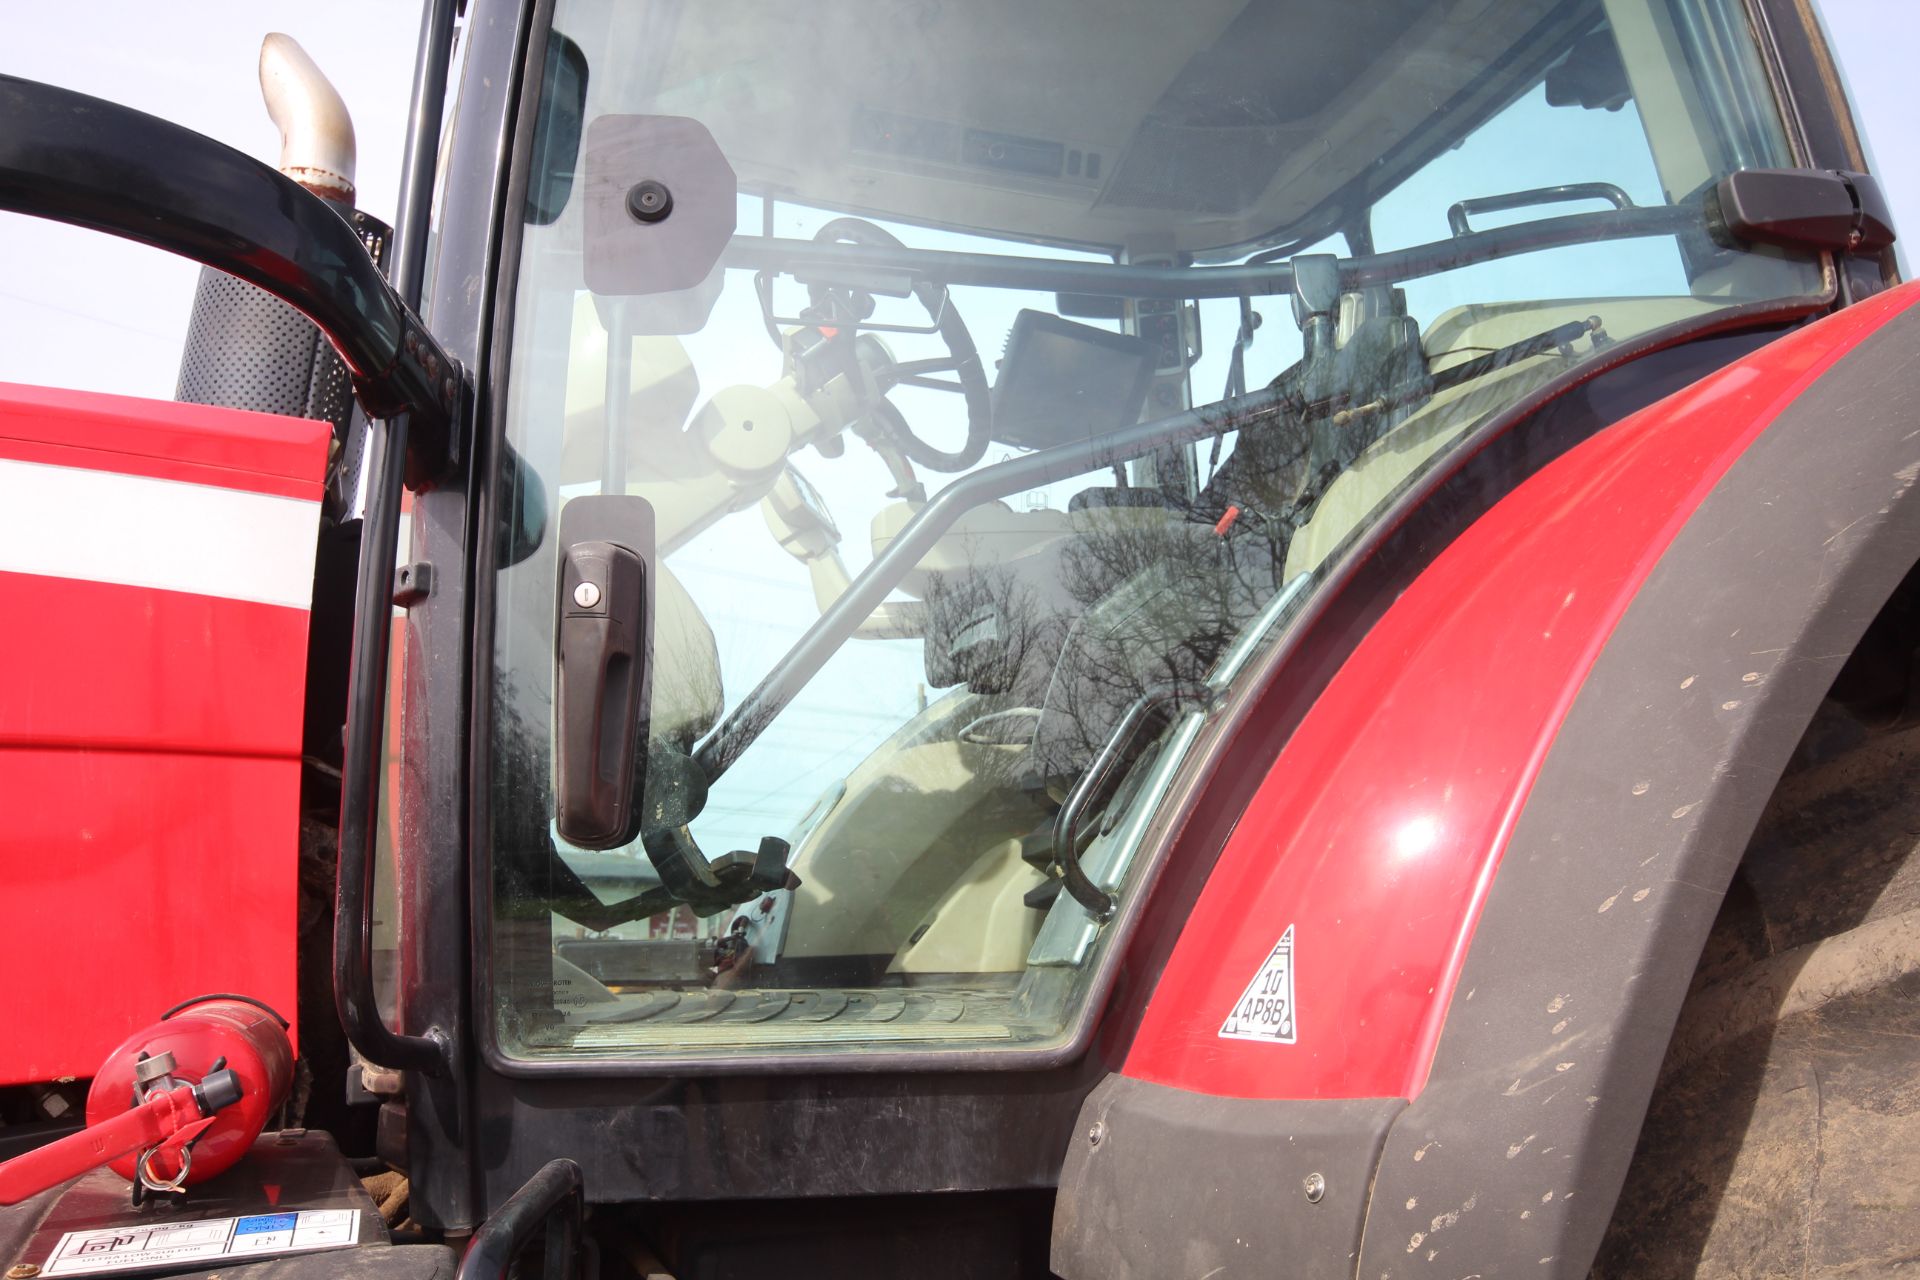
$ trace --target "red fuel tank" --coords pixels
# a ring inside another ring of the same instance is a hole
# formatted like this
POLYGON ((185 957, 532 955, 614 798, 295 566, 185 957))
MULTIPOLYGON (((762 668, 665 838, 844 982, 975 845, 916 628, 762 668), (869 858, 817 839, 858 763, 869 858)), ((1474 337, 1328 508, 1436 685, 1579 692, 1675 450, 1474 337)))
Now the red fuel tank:
MULTIPOLYGON (((136 1071, 142 1061, 172 1054, 171 1078, 180 1083, 197 1083, 222 1066, 233 1071, 242 1086, 239 1101, 216 1112, 210 1127, 193 1143, 183 1186, 200 1183, 228 1169, 244 1155, 288 1094, 293 1073, 293 1052, 283 1020, 263 1006, 232 996, 207 996, 172 1009, 157 1022, 133 1034, 110 1054, 91 1085, 86 1110, 88 1127, 99 1125, 138 1104, 136 1071)), ((181 1169, 164 1150, 155 1156, 148 1170, 150 1177, 167 1182, 180 1178, 181 1169)), ((140 1155, 137 1151, 114 1160, 110 1167, 132 1182, 140 1155)))

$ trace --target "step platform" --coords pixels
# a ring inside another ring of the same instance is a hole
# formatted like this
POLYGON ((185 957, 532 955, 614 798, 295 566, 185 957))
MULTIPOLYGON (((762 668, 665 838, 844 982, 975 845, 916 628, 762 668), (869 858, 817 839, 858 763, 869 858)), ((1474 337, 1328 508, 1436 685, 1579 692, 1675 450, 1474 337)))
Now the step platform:
POLYGON ((220 1278, 224 1280, 306 1280, 321 1277, 359 1277, 365 1280, 436 1280, 454 1275, 456 1260, 448 1248, 430 1245, 393 1245, 376 1206, 327 1133, 288 1129, 262 1135, 240 1164, 180 1197, 156 1197, 134 1207, 128 1182, 108 1169, 97 1169, 20 1204, 0 1209, 0 1272, 42 1280, 104 1276, 220 1278))

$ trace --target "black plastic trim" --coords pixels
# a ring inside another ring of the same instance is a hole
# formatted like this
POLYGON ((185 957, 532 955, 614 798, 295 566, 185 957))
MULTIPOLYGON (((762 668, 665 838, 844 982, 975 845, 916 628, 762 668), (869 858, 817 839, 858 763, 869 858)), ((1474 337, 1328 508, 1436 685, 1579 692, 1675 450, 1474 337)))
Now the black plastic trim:
POLYGON ((1403 1099, 1270 1100, 1212 1097, 1117 1075, 1107 1078, 1087 1097, 1061 1173, 1053 1225, 1051 1268, 1066 1280, 1121 1280, 1214 1275, 1351 1276, 1367 1215, 1375 1167, 1393 1119, 1408 1105, 1403 1099))
MULTIPOLYGON (((1745 0, 1751 29, 1756 33, 1787 125, 1797 164, 1807 167, 1866 172, 1866 154, 1830 47, 1808 0, 1745 0)), ((1849 302, 1890 287, 1901 280, 1896 255, 1887 249, 1875 255, 1853 255, 1841 261, 1841 297, 1849 302)))
POLYGON ((421 297, 433 190, 435 182, 458 0, 424 0, 420 33, 403 156, 402 176, 396 205, 393 265, 389 275, 400 298, 409 306, 418 308, 421 297))
MULTIPOLYGON (((469 909, 469 790, 473 679, 475 549, 493 550, 495 525, 482 525, 481 490, 494 469, 491 431, 480 425, 456 475, 413 502, 411 559, 440 566, 431 596, 406 612, 403 768, 392 803, 399 842, 395 864, 399 908, 398 967, 401 1029, 436 1025, 451 1037, 456 1070, 445 1077, 409 1076, 404 1122, 413 1217, 426 1226, 454 1230, 473 1227, 491 1202, 480 1199, 481 1164, 493 1151, 479 1141, 471 1048, 474 934, 469 909)), ((514 115, 533 6, 520 0, 467 0, 460 38, 457 102, 443 151, 445 173, 434 216, 433 261, 426 282, 426 313, 443 340, 477 375, 473 421, 489 424, 499 377, 490 360, 493 284, 501 268, 514 115)))
POLYGON ((475 1088, 488 1154, 481 1175, 486 1200, 495 1204, 545 1161, 562 1152, 582 1161, 593 1203, 753 1201, 1049 1188, 1057 1181, 1079 1107, 1087 1092, 1112 1069, 1092 1055, 1066 1068, 981 1074, 961 1055, 945 1055, 941 1071, 850 1076, 840 1063, 820 1061, 818 1071, 775 1078, 736 1076, 654 1080, 512 1079, 482 1071, 475 1088))

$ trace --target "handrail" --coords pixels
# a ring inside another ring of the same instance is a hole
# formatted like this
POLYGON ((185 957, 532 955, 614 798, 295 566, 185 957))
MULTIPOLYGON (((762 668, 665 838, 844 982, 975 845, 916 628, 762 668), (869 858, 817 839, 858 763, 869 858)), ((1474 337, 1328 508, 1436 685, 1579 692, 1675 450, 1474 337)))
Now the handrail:
MULTIPOLYGON (((1161 266, 851 244, 736 234, 721 256, 727 268, 784 273, 818 282, 830 281, 833 269, 906 273, 933 283, 1141 298, 1200 299, 1288 293, 1292 288, 1293 269, 1288 261, 1197 267, 1161 266)), ((1543 219, 1454 236, 1441 241, 1341 260, 1339 267, 1342 289, 1404 282, 1492 260, 1555 247, 1678 234, 1704 226, 1704 207, 1697 204, 1644 206, 1543 219)))
POLYGON ((1166 703, 1178 704, 1184 699, 1201 708, 1209 704, 1213 691, 1205 685, 1166 685, 1147 690, 1132 703, 1088 769, 1079 778, 1056 817, 1053 835, 1053 856, 1062 873, 1064 889, 1097 921, 1104 922, 1114 913, 1113 895, 1095 884, 1080 865, 1077 846, 1078 826, 1088 810, 1101 796, 1116 765, 1124 759, 1150 718, 1166 703))
POLYGON ((542 1167, 477 1229, 456 1273, 456 1280, 506 1280, 509 1266, 542 1226, 546 1228, 543 1280, 578 1280, 584 1202, 583 1179, 580 1166, 568 1158, 556 1158, 542 1167))
POLYGON ((1583 182, 1555 185, 1462 200, 1450 206, 1447 216, 1450 229, 1456 238, 1472 234, 1468 219, 1472 213, 1505 211, 1547 203, 1593 200, 1606 200, 1618 211, 1637 207, 1623 189, 1609 182, 1583 182))
MULTIPOLYGON (((963 475, 919 511, 822 614, 751 692, 697 746, 694 757, 710 783, 723 774, 961 515, 976 505, 1168 447, 1256 425, 1297 406, 1291 391, 1268 388, 1097 437, 1018 457, 963 475)), ((1291 288, 1292 268, 1285 262, 1198 268, 1083 262, 735 235, 722 258, 727 267, 802 273, 845 267, 913 272, 940 283, 1057 290, 1116 296, 1199 298, 1283 292, 1291 288)), ((1342 288, 1400 282, 1536 249, 1602 240, 1669 235, 1703 226, 1703 212, 1691 206, 1665 205, 1553 218, 1454 237, 1450 240, 1343 260, 1339 265, 1342 288)))
MULTIPOLYGON (((333 206, 273 169, 219 142, 148 114, 58 87, 0 73, 0 208, 107 233, 176 253, 255 285, 304 313, 333 345, 351 373, 356 395, 370 417, 412 413, 424 437, 444 446, 459 411, 463 374, 374 265, 354 228, 333 206)), ((423 477, 435 471, 444 454, 423 458, 417 469, 423 477)))
MULTIPOLYGON (((387 1027, 378 1009, 371 964, 371 888, 377 845, 378 797, 387 694, 393 568, 397 561, 403 469, 388 460, 405 456, 410 423, 399 418, 369 429, 368 449, 379 450, 371 462, 356 595, 347 738, 343 762, 339 856, 336 883, 334 986, 336 1007, 349 1040, 362 1055, 379 1065, 441 1074, 450 1068, 451 1039, 437 1027, 420 1036, 400 1035, 387 1027)), ((424 271, 430 200, 435 176, 456 5, 455 0, 424 0, 420 40, 408 120, 391 271, 393 286, 404 306, 418 307, 424 271)))
POLYGON ((402 416, 375 424, 367 445, 372 452, 367 515, 363 523, 348 690, 348 712, 343 761, 334 929, 334 993, 337 1012, 350 1043, 368 1060, 382 1066, 442 1075, 450 1069, 451 1041, 437 1026, 420 1035, 400 1035, 386 1025, 375 997, 371 953, 371 891, 377 847, 378 798, 385 719, 393 589, 408 423, 402 416))
POLYGON ((765 676, 697 747, 693 756, 709 782, 720 777, 932 547, 963 514, 980 504, 1138 457, 1153 450, 1255 426, 1299 408, 1298 395, 1289 387, 1270 387, 1086 440, 1073 442, 996 463, 964 475, 946 487, 910 519, 882 552, 876 555, 765 676))

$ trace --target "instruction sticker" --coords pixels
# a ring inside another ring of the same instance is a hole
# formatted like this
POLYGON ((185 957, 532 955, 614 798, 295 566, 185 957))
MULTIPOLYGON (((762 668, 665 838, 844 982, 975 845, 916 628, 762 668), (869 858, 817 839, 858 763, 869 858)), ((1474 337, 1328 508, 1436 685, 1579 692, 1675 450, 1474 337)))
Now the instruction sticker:
POLYGON ((1217 1034, 1223 1038, 1290 1044, 1296 1043, 1294 967, 1294 926, 1290 924, 1260 967, 1217 1034))
POLYGON ((231 1258, 256 1257, 354 1245, 358 1240, 359 1210, 308 1210, 212 1220, 101 1228, 66 1233, 61 1237, 40 1273, 50 1276, 87 1275, 175 1267, 184 1263, 231 1258))

